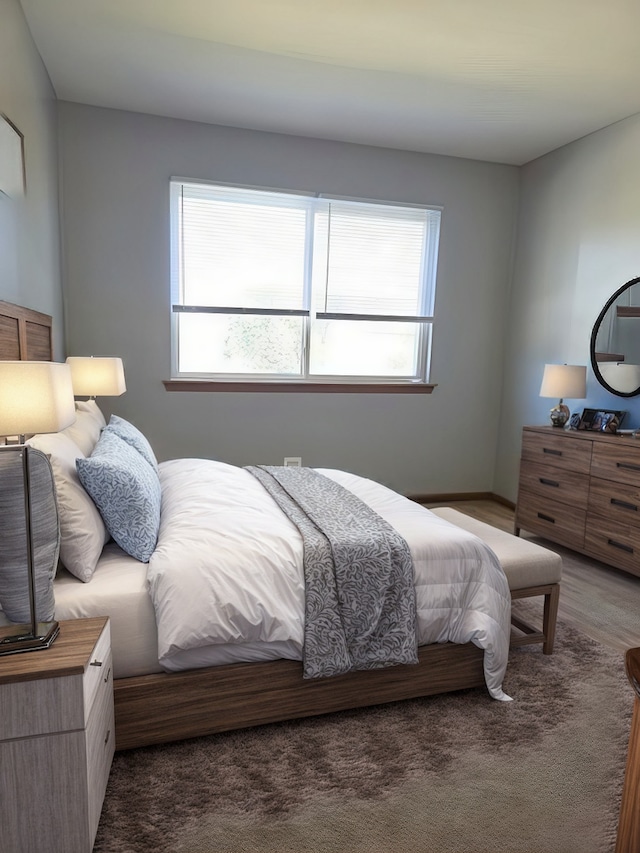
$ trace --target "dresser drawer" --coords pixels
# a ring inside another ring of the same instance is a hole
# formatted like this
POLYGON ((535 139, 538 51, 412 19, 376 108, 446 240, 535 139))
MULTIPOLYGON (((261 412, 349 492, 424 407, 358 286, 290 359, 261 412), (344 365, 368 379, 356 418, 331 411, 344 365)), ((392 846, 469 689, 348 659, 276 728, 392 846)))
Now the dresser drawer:
POLYGON ((538 534, 550 540, 573 548, 582 549, 584 542, 586 518, 586 510, 548 499, 526 489, 522 489, 519 494, 516 512, 516 527, 538 534))
POLYGON ((551 500, 569 504, 574 509, 586 510, 589 492, 589 475, 546 465, 523 461, 520 470, 520 488, 538 495, 545 500, 551 500))
POLYGON ((559 434, 530 432, 525 430, 523 434, 522 460, 586 474, 590 471, 592 442, 570 437, 565 433, 559 430, 559 434))
POLYGON ((618 445, 614 439, 610 442, 601 442, 594 445, 591 469, 591 476, 640 487, 640 447, 630 447, 626 445, 618 445))
POLYGON ((640 486, 633 486, 622 483, 593 478, 590 485, 588 508, 589 512, 621 523, 635 525, 640 528, 640 486))
POLYGON ((635 525, 606 519, 599 515, 588 513, 587 520, 585 542, 585 547, 591 555, 613 566, 623 569, 636 575, 640 575, 640 532, 635 525))

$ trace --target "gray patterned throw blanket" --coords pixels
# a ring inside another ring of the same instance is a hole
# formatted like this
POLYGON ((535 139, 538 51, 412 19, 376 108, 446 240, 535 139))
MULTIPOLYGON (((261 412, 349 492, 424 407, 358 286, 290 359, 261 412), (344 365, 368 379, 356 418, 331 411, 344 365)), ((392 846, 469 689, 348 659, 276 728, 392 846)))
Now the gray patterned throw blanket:
POLYGON ((304 545, 305 602, 304 677, 311 678, 337 675, 356 669, 374 669, 396 664, 417 664, 416 613, 413 564, 408 545, 395 529, 352 493, 337 483, 312 469, 269 466, 248 466, 246 470, 256 477, 300 532, 304 545))

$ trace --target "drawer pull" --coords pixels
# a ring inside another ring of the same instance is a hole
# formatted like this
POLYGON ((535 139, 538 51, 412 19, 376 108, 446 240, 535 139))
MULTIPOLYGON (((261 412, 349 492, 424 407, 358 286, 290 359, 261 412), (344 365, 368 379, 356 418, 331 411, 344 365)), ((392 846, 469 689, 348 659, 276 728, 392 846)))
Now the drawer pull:
POLYGON ((555 519, 542 513, 538 512, 537 515, 540 519, 547 521, 551 523, 555 523, 555 519))
POLYGON ((543 477, 539 477, 539 482, 544 485, 550 486, 555 488, 559 488, 560 487, 560 483, 543 477))
POLYGON ((543 453, 548 454, 559 456, 563 456, 563 452, 559 450, 556 449, 546 448, 547 447, 543 448, 543 453))
POLYGON ((611 498, 610 503, 615 506, 637 512, 638 510, 637 505, 619 499, 611 498))
POLYGON ((607 541, 610 546, 614 547, 627 552, 633 554, 634 550, 631 546, 621 543, 620 543, 610 538, 607 541))
POLYGON ((104 662, 95 660, 90 662, 90 666, 93 666, 100 667, 104 664, 102 663, 104 662))
POLYGON ((110 738, 111 730, 107 730, 107 731, 104 742, 105 746, 108 743, 110 738))
POLYGON ((628 469, 635 471, 640 471, 640 465, 632 463, 626 462, 617 462, 616 464, 618 468, 628 469))
POLYGON ((110 666, 105 677, 104 678, 104 682, 107 683, 111 674, 111 668, 110 666))

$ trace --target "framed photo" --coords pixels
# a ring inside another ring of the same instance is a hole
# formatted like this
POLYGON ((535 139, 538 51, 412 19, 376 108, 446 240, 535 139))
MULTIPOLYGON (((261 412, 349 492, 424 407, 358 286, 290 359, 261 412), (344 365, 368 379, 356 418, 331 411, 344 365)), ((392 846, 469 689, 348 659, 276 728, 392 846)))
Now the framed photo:
POLYGON ((580 430, 588 430, 615 433, 621 425, 625 415, 626 411, 600 409, 584 409, 578 420, 575 415, 571 418, 571 423, 572 427, 580 430), (577 426, 573 425, 577 422, 577 426))
POLYGON ((4 115, 0 112, 0 193, 12 198, 18 198, 24 195, 26 187, 24 152, 24 137, 15 125, 4 115))

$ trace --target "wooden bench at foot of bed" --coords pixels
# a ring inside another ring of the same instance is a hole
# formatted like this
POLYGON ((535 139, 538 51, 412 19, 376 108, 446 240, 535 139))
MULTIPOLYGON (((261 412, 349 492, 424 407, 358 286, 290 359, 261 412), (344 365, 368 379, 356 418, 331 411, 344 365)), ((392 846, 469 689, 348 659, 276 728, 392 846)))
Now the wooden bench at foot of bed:
POLYGON ((114 682, 116 746, 118 750, 179 740, 224 731, 447 692, 484 685, 483 651, 472 644, 441 643, 424 646, 419 649, 419 664, 410 666, 396 666, 372 671, 358 671, 326 679, 302 679, 302 662, 281 660, 267 662, 232 664, 178 673, 166 673, 119 679, 114 682))
POLYGON ((511 647, 534 643, 542 643, 544 653, 549 655, 553 652, 562 570, 562 560, 559 554, 530 541, 501 530, 449 507, 438 507, 431 510, 438 516, 479 537, 495 552, 508 580, 512 600, 540 596, 544 597, 542 629, 535 628, 512 612, 512 625, 518 632, 511 637, 511 647))

